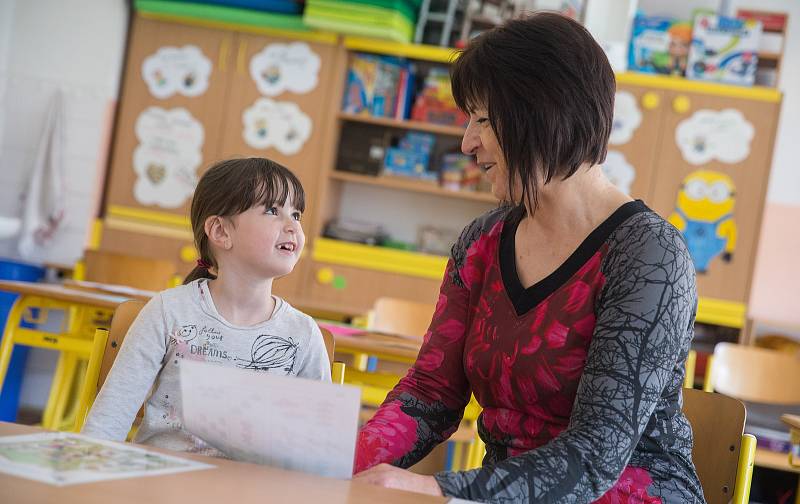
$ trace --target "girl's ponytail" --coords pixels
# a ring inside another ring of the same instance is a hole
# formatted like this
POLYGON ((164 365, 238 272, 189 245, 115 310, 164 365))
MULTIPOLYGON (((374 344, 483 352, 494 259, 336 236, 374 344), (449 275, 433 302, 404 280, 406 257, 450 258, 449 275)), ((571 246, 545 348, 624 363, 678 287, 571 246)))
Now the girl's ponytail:
POLYGON ((215 280, 216 276, 209 271, 212 267, 212 264, 203 260, 204 259, 198 259, 196 267, 190 272, 184 280, 183 283, 185 285, 195 280, 203 278, 215 280))

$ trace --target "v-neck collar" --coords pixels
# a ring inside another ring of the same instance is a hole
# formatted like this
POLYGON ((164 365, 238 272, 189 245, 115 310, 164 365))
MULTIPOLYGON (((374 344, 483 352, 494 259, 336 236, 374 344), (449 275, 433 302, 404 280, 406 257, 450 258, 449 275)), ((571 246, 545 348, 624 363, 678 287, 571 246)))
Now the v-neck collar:
POLYGON ((568 281, 600 248, 615 229, 632 215, 650 210, 640 199, 622 205, 590 233, 577 248, 562 264, 546 277, 526 289, 521 283, 516 266, 515 253, 515 243, 516 231, 526 211, 523 206, 516 207, 507 216, 501 234, 499 248, 499 265, 504 286, 518 316, 522 316, 540 303, 568 281))

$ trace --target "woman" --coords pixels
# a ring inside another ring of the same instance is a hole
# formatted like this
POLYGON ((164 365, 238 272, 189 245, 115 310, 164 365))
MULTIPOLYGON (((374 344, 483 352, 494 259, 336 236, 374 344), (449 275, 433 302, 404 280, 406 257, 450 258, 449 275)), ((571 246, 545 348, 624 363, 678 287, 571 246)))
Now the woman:
POLYGON ((604 53, 583 26, 560 15, 543 13, 512 21, 473 40, 453 66, 453 92, 459 106, 471 115, 461 148, 486 170, 495 195, 508 203, 470 223, 452 249, 433 319, 416 363, 358 435, 355 481, 490 502, 705 502, 691 457, 692 431, 680 408, 683 365, 692 337, 696 299, 695 272, 680 233, 639 201, 633 201, 607 181, 598 165, 604 161, 612 122, 615 79, 604 53), (404 471, 451 435, 457 427, 472 392, 483 409, 477 428, 488 449, 481 469, 422 476, 404 471))

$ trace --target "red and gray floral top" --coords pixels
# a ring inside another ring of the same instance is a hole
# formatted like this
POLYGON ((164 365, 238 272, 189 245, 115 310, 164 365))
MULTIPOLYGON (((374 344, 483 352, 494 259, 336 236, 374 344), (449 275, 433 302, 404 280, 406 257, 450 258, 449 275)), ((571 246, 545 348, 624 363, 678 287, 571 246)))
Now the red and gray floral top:
POLYGON ((483 409, 477 425, 488 450, 481 469, 437 473, 436 478, 445 494, 479 501, 503 502, 704 503, 703 493, 691 459, 692 432, 681 410, 681 389, 684 373, 683 365, 692 338, 696 299, 695 272, 681 233, 637 200, 621 207, 587 237, 577 250, 552 274, 529 288, 522 287, 515 266, 514 237, 524 209, 505 207, 488 212, 466 228, 452 250, 435 312, 416 363, 389 395, 375 416, 363 428, 358 437, 356 473, 383 462, 409 468, 455 431, 472 392, 483 409))

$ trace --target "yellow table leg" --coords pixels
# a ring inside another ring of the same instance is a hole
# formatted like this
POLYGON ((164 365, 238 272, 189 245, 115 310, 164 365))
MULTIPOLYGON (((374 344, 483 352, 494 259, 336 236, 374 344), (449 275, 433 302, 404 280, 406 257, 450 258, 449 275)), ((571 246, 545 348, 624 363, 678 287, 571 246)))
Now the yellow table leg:
POLYGON ((2 389, 12 354, 14 343, 14 336, 17 328, 20 322, 23 309, 22 303, 20 302, 21 298, 17 298, 8 314, 2 341, 0 345, 0 392, 2 389))
POLYGON ((48 429, 57 430, 61 425, 64 418, 64 414, 70 394, 78 360, 76 355, 71 352, 64 352, 65 359, 64 370, 64 375, 62 380, 58 389, 58 394, 52 416, 48 425, 43 426, 48 429))
POLYGON ((67 431, 72 430, 75 424, 79 405, 80 394, 82 385, 86 376, 87 362, 85 359, 78 359, 75 372, 71 381, 69 391, 67 395, 67 408, 61 421, 57 428, 60 431, 67 431))
POLYGON ((53 376, 47 402, 43 413, 42 422, 42 426, 45 428, 51 428, 48 426, 52 425, 53 417, 57 401, 59 396, 59 392, 65 377, 66 353, 60 352, 56 367, 53 376))

